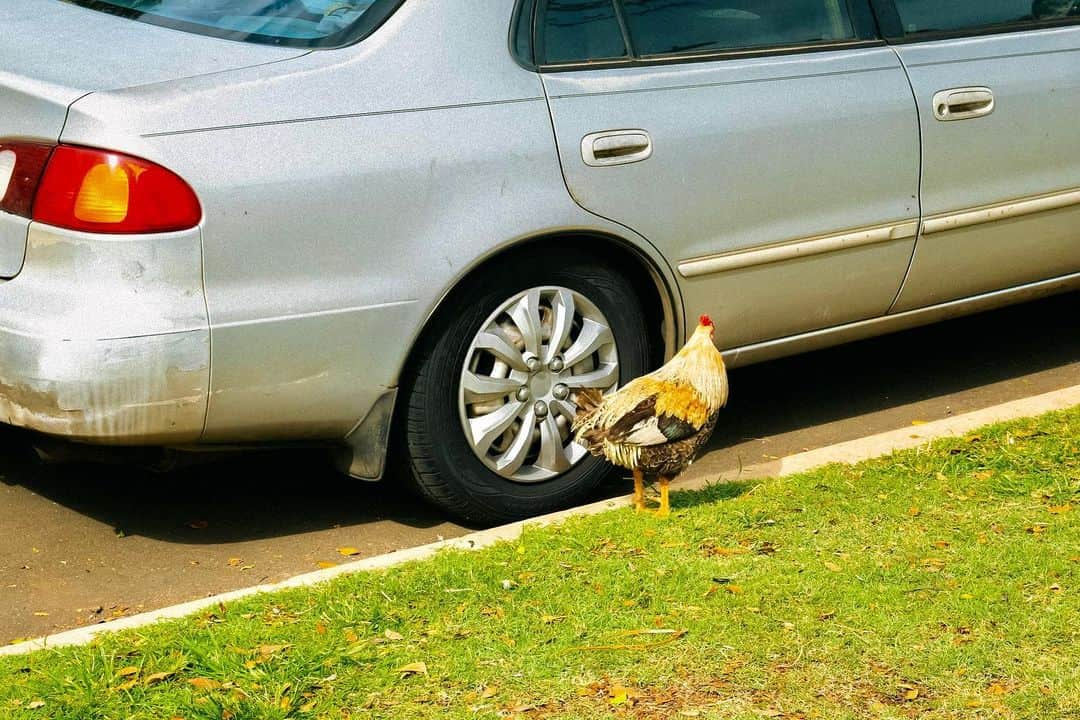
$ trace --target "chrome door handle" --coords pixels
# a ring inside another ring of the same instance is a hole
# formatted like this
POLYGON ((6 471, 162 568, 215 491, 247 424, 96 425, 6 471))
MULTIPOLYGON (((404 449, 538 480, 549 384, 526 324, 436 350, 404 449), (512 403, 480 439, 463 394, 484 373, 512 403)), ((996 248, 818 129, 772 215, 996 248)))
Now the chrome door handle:
POLYGON ((645 130, 633 129, 597 132, 586 135, 581 141, 581 152, 583 160, 587 165, 597 167, 619 165, 642 161, 651 157, 653 148, 650 136, 645 130))
POLYGON ((933 111, 936 119, 943 122, 968 119, 986 116, 992 113, 995 107, 995 101, 993 93, 988 87, 964 87, 938 91, 933 97, 933 111))

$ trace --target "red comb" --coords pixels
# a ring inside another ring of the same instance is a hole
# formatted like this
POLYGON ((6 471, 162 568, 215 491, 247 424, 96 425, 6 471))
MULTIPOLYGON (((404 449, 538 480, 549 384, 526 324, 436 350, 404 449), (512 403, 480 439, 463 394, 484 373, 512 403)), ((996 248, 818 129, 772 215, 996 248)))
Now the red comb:
POLYGON ((703 326, 710 327, 715 326, 708 314, 702 314, 699 318, 699 324, 703 326))

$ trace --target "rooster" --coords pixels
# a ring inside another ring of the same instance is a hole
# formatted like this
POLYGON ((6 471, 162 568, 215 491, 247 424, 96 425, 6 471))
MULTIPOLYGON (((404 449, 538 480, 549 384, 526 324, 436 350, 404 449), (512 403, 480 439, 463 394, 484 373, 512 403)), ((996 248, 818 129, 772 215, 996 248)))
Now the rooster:
POLYGON ((715 427, 719 411, 727 402, 728 384, 724 362, 713 342, 714 325, 708 315, 702 315, 693 335, 675 357, 658 370, 636 379, 610 395, 604 396, 592 388, 577 394, 578 411, 572 427, 577 441, 594 455, 606 458, 609 462, 632 471, 634 480, 634 507, 638 512, 645 508, 644 481, 646 475, 657 475, 660 486, 660 504, 657 514, 662 517, 670 515, 669 482, 690 465, 699 449, 706 443, 715 427))

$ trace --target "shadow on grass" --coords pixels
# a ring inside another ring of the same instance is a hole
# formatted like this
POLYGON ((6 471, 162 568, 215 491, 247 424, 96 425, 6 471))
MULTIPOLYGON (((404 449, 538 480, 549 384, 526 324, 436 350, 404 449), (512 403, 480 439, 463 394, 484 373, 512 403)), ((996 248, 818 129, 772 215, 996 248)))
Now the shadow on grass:
POLYGON ((737 498, 753 490, 761 484, 762 480, 734 480, 714 483, 704 488, 693 490, 677 491, 672 498, 672 509, 675 510, 720 502, 737 498))

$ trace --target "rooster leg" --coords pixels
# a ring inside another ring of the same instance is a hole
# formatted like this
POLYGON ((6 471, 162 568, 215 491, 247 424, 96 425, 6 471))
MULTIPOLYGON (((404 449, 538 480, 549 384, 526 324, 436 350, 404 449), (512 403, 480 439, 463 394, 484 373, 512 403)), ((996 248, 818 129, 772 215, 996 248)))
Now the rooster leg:
POLYGON ((645 507, 644 484, 643 474, 641 470, 633 469, 634 485, 634 489, 633 504, 636 512, 641 512, 645 507))
POLYGON ((656 513, 657 517, 667 517, 670 515, 669 492, 669 488, 670 478, 665 476, 660 476, 659 480, 660 490, 660 504, 656 513))

